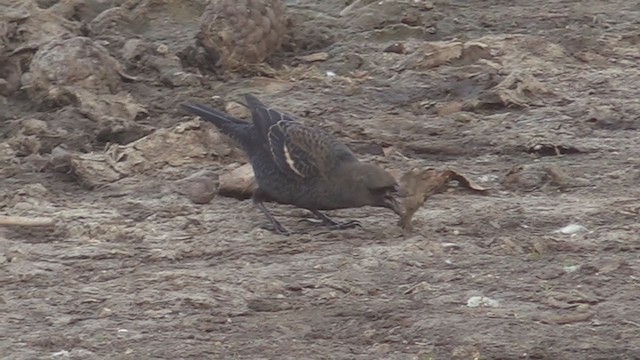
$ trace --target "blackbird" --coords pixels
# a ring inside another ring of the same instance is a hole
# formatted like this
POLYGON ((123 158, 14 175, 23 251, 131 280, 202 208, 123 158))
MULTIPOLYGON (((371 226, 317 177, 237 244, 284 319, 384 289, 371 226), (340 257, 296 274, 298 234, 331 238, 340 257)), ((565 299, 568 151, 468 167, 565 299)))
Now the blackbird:
POLYGON ((183 109, 212 123, 224 134, 238 142, 247 154, 253 169, 258 186, 253 195, 254 204, 261 210, 268 219, 272 230, 285 235, 289 233, 285 227, 277 221, 265 206, 263 202, 273 202, 292 205, 309 210, 319 219, 320 223, 334 229, 345 229, 360 225, 357 221, 337 222, 319 211, 371 206, 388 208, 401 216, 401 210, 394 196, 398 191, 398 184, 390 174, 376 165, 360 162, 349 148, 330 134, 318 128, 303 125, 294 117, 268 107, 252 94, 245 94, 246 104, 252 114, 252 123, 237 119, 213 108, 197 104, 182 104, 183 109))

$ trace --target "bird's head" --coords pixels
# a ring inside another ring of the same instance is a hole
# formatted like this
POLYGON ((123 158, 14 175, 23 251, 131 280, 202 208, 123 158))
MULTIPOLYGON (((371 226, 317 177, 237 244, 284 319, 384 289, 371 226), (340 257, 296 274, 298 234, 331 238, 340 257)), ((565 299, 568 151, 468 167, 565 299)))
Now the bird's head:
POLYGON ((398 194, 399 188, 397 181, 387 171, 375 165, 357 162, 350 164, 349 176, 352 186, 348 186, 348 196, 356 199, 361 202, 363 206, 383 207, 393 210, 396 214, 401 215, 402 211, 395 197, 398 194))

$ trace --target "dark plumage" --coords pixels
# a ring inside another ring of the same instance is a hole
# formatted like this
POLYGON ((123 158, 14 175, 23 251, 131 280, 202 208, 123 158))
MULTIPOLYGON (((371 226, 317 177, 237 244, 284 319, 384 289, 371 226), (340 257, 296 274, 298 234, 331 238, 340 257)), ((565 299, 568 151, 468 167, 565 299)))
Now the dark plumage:
POLYGON ((214 124, 223 133, 237 141, 244 149, 248 155, 254 171, 258 187, 253 196, 254 203, 269 219, 274 230, 279 233, 288 233, 286 229, 272 216, 262 202, 269 201, 292 205, 309 210, 320 219, 323 224, 336 228, 346 228, 360 225, 355 221, 337 223, 319 211, 369 206, 390 208, 400 216, 401 211, 393 195, 397 192, 398 186, 394 178, 384 170, 376 165, 363 163, 358 160, 348 147, 323 130, 303 125, 291 116, 269 108, 252 95, 246 94, 245 98, 252 115, 252 124, 232 117, 220 111, 199 104, 181 105, 184 109, 214 124))

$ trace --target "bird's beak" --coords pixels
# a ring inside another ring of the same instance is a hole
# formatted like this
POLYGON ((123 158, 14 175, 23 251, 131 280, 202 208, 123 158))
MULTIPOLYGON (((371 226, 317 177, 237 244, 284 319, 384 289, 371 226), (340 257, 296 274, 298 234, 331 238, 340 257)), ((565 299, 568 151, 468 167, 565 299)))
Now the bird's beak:
POLYGON ((397 215, 401 216, 403 212, 399 204, 396 199, 392 194, 388 194, 384 199, 384 206, 394 211, 397 215))

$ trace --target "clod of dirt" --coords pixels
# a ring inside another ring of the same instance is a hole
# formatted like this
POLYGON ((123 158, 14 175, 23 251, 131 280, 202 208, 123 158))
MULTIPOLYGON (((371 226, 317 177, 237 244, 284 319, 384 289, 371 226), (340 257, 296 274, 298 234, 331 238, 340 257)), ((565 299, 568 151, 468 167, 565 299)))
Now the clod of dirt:
POLYGON ((215 66, 231 70, 239 69, 245 66, 262 63, 270 54, 279 49, 287 32, 287 21, 286 8, 280 0, 247 0, 243 1, 231 0, 212 0, 206 8, 201 18, 201 30, 197 36, 197 41, 204 47, 215 62, 215 66))
POLYGON ((392 25, 402 23, 412 26, 421 27, 427 27, 431 20, 427 12, 430 8, 426 6, 420 1, 391 1, 387 0, 379 1, 358 1, 352 3, 341 11, 340 15, 349 19, 349 24, 352 29, 363 31, 377 29, 392 25))
POLYGON ((245 164, 231 171, 220 176, 219 180, 220 182, 219 189, 219 193, 224 196, 234 197, 240 199, 246 199, 252 196, 257 186, 252 168, 250 164, 245 164))
POLYGON ((584 312, 576 312, 578 311, 565 314, 559 314, 549 315, 541 318, 540 321, 543 323, 560 325, 571 324, 580 322, 584 322, 590 319, 594 316, 594 313, 590 311, 584 312))
POLYGON ((179 180, 174 183, 174 188, 176 192, 187 197, 195 204, 207 204, 214 198, 217 193, 217 189, 218 185, 217 180, 217 176, 213 172, 204 170, 193 174, 183 179, 179 180))
POLYGON ((477 42, 467 42, 451 41, 449 42, 428 42, 421 46, 405 59, 402 60, 396 67, 397 70, 421 70, 435 68, 446 64, 458 66, 472 64, 482 59, 491 59, 492 57, 490 49, 488 45, 477 42))
POLYGON ((34 51, 42 44, 59 36, 78 33, 78 27, 73 23, 65 20, 46 10, 41 10, 33 1, 25 1, 19 6, 11 7, 4 5, 0 5, 0 95, 8 96, 17 91, 21 85, 21 78, 23 74, 23 65, 29 62, 34 51))
POLYGON ((22 132, 25 135, 40 135, 46 132, 47 128, 47 123, 41 120, 32 118, 28 118, 21 120, 22 132))
POLYGON ((57 2, 49 8, 50 11, 64 18, 84 22, 90 21, 103 11, 113 6, 115 1, 93 0, 62 0, 57 2))
POLYGON ((98 36, 121 35, 122 30, 130 27, 131 19, 131 11, 123 7, 117 6, 103 11, 89 22, 86 27, 89 33, 94 36, 98 36))
POLYGON ((508 189, 514 191, 518 190, 527 192, 534 191, 551 187, 555 189, 565 189, 588 186, 589 182, 585 179, 580 178, 567 172, 566 169, 553 165, 539 164, 530 164, 528 165, 517 165, 512 167, 505 176, 502 184, 508 189))
POLYGON ((403 199, 402 204, 404 211, 398 223, 404 230, 411 231, 412 227, 411 220, 416 211, 423 205, 429 196, 444 191, 446 185, 449 181, 454 180, 458 181, 462 187, 479 192, 486 192, 488 189, 482 187, 477 184, 463 175, 451 170, 446 170, 440 171, 433 169, 413 169, 403 174, 400 180, 400 194, 403 199))
POLYGON ((520 71, 515 71, 510 74, 497 85, 488 91, 480 95, 477 100, 471 101, 467 103, 463 106, 464 110, 480 109, 487 108, 492 109, 510 107, 528 107, 532 105, 543 105, 539 100, 541 96, 553 93, 531 75, 520 71))
POLYGON ((482 89, 480 93, 476 95, 474 91, 462 91, 462 93, 470 93, 474 96, 463 101, 454 100, 447 102, 437 104, 436 109, 439 115, 446 115, 462 111, 474 111, 486 109, 500 109, 505 108, 539 106, 543 105, 542 100, 545 95, 554 94, 530 74, 519 71, 514 71, 502 79, 499 79, 496 70, 489 66, 482 65, 484 72, 484 76, 479 78, 477 74, 470 74, 468 78, 460 82, 459 86, 461 91, 465 87, 469 87, 468 83, 473 83, 476 88, 482 89))
POLYGON ((339 19, 329 16, 323 13, 302 7, 298 7, 288 9, 289 30, 287 35, 283 41, 283 50, 294 53, 324 50, 336 41, 336 33, 334 29, 341 26, 339 19))
POLYGON ((74 34, 78 34, 80 26, 76 23, 59 16, 54 12, 49 9, 41 9, 35 1, 30 0, 14 1, 19 6, 8 6, 0 4, 0 24, 7 24, 0 26, 0 28, 7 26, 9 36, 3 39, 12 45, 8 47, 15 53, 23 50, 32 49, 37 49, 39 46, 64 35, 74 34))
POLYGON ((143 41, 142 39, 135 38, 127 40, 122 49, 123 58, 131 64, 141 69, 153 69, 159 73, 161 81, 174 87, 179 86, 196 86, 202 84, 202 76, 184 71, 182 67, 181 59, 175 54, 170 51, 168 46, 160 43, 151 43, 143 41))
MULTIPOLYGON (((20 60, 16 57, 5 59, 3 59, 2 50, 0 48, 0 95, 8 96, 12 94, 17 91, 20 87, 20 81, 22 74, 22 69, 20 65, 20 60)), ((0 34, 0 38, 3 36, 0 34)))
POLYGON ((98 130, 96 135, 97 141, 108 142, 112 142, 123 144, 133 141, 149 133, 151 130, 147 127, 137 124, 134 120, 141 115, 146 115, 147 111, 141 104, 137 103, 129 93, 123 92, 116 94, 96 94, 81 88, 74 88, 74 101, 80 113, 98 124, 98 130))
POLYGON ((231 150, 220 134, 209 127, 203 127, 199 121, 189 121, 180 124, 170 129, 159 129, 153 133, 127 145, 112 144, 104 153, 94 153, 71 156, 71 171, 81 185, 91 188, 111 183, 134 174, 141 174, 161 169, 166 166, 179 166, 199 161, 207 155, 212 154, 221 157, 231 154, 231 150))
POLYGON ((45 170, 53 172, 66 173, 70 172, 71 161, 73 153, 62 146, 56 146, 52 151, 47 163, 44 168, 45 170))
POLYGON ((70 158, 70 167, 71 173, 79 184, 87 189, 91 189, 111 183, 112 183, 125 177, 129 174, 124 174, 117 171, 115 167, 110 164, 105 154, 97 153, 75 155, 70 158))
POLYGON ((117 92, 120 86, 120 80, 122 72, 122 67, 118 61, 110 55, 105 48, 86 37, 74 37, 53 40, 40 48, 33 57, 30 67, 30 72, 23 75, 23 84, 31 95, 37 98, 51 100, 57 103, 67 104, 76 92, 76 87, 97 94, 111 94, 117 92))
POLYGON ((15 153, 15 156, 27 156, 33 154, 44 153, 48 153, 56 146, 65 141, 69 134, 65 130, 60 128, 50 129, 47 122, 33 118, 24 118, 13 122, 17 128, 15 134, 8 139, 7 143, 15 153))
POLYGON ((396 42, 384 48, 383 52, 387 52, 391 53, 402 54, 406 53, 406 48, 404 44, 400 42, 396 42))
POLYGON ((39 48, 34 56, 30 66, 30 71, 22 76, 23 86, 37 102, 52 102, 58 105, 75 104, 80 113, 97 123, 97 140, 104 142, 127 143, 149 133, 149 128, 136 124, 135 119, 146 114, 146 109, 135 101, 131 95, 120 91, 121 77, 125 76, 121 64, 102 46, 85 37, 62 38, 52 41, 39 48))

